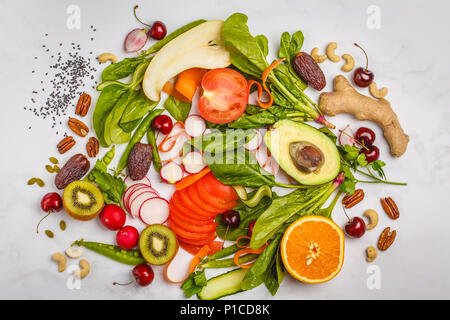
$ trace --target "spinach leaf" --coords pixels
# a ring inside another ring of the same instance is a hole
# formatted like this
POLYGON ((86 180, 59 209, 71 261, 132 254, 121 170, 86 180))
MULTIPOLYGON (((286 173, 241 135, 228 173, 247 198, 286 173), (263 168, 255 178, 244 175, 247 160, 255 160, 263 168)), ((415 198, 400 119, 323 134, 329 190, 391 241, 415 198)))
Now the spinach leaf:
POLYGON ((255 77, 260 78, 262 73, 268 66, 266 59, 265 49, 262 41, 264 41, 261 37, 257 39, 250 34, 247 24, 248 17, 241 13, 235 13, 228 18, 224 23, 222 30, 222 35, 225 47, 230 54, 231 63, 243 72, 255 77))
POLYGON ((114 106, 120 98, 128 89, 122 86, 114 84, 106 87, 101 93, 97 101, 93 115, 93 126, 97 137, 102 147, 107 147, 108 145, 104 139, 104 135, 105 121, 110 112, 114 107, 114 106))
POLYGON ((323 133, 329 138, 333 141, 333 142, 335 145, 337 141, 337 137, 329 128, 325 127, 322 127, 318 129, 318 130, 323 133))
POLYGON ((218 161, 221 161, 220 155, 228 151, 234 150, 241 147, 255 136, 254 130, 226 130, 225 132, 218 130, 212 130, 211 132, 202 136, 194 138, 185 143, 193 147, 198 150, 214 155, 218 154, 218 161))
POLYGON ((280 42, 280 46, 278 54, 279 58, 286 58, 290 63, 297 53, 299 53, 303 45, 304 37, 302 31, 297 31, 292 36, 288 32, 284 32, 281 37, 280 42))
POLYGON ((188 298, 200 292, 205 285, 206 287, 207 281, 204 270, 202 271, 197 271, 190 273, 188 277, 183 283, 180 288, 184 291, 185 296, 188 298))
POLYGON ((142 90, 139 90, 132 100, 128 102, 127 106, 120 120, 120 126, 125 132, 129 132, 133 131, 147 113, 154 109, 157 105, 159 103, 148 99, 145 95, 142 90))
POLYGON ((273 258, 270 266, 266 274, 266 278, 264 282, 265 285, 273 297, 275 295, 283 279, 284 279, 285 273, 284 267, 281 260, 280 250, 279 246, 274 260, 273 258))
POLYGON ((263 283, 266 279, 267 271, 270 271, 270 266, 273 260, 275 262, 275 256, 277 252, 283 234, 281 233, 274 238, 264 250, 252 266, 244 277, 241 286, 243 290, 248 290, 256 287, 263 283))
POLYGON ((303 209, 308 207, 317 200, 326 192, 331 184, 329 183, 324 185, 301 189, 296 190, 284 196, 273 199, 271 204, 261 215, 256 222, 254 228, 250 245, 252 249, 258 249, 268 241, 272 236, 278 232, 280 227, 290 218, 303 209))
POLYGON ((108 147, 112 143, 118 144, 125 143, 130 139, 130 133, 124 132, 119 125, 120 120, 125 109, 130 100, 133 100, 136 95, 133 90, 129 90, 120 97, 120 98, 105 120, 104 136, 104 140, 108 147))
POLYGON ((218 180, 227 185, 240 185, 246 187, 258 188, 262 185, 267 185, 271 187, 276 186, 275 177, 261 168, 254 157, 253 154, 242 148, 227 152, 218 156, 205 156, 205 161, 211 170, 213 174, 218 180))
POLYGON ((258 35, 256 36, 255 37, 255 41, 256 39, 258 46, 259 44, 260 49, 263 53, 266 58, 269 52, 268 44, 268 40, 266 36, 262 35, 258 35))
POLYGON ((180 121, 184 122, 188 116, 191 108, 192 103, 183 102, 177 99, 172 96, 169 96, 165 102, 164 104, 164 108, 178 121, 180 121))
POLYGON ((126 77, 133 73, 137 67, 137 66, 141 64, 146 59, 140 56, 138 57, 130 58, 126 58, 119 62, 111 64, 104 69, 102 73, 102 82, 107 81, 112 81, 121 79, 126 77))

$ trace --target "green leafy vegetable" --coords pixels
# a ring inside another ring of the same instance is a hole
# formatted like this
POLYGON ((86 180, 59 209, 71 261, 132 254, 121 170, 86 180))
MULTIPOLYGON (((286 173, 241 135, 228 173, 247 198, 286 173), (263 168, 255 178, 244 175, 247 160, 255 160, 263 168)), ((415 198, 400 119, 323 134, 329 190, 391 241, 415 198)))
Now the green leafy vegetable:
POLYGON ((113 81, 125 78, 131 74, 136 70, 137 66, 141 64, 146 59, 140 56, 138 57, 130 58, 126 58, 116 63, 111 64, 104 69, 102 73, 102 82, 109 81, 113 81))
POLYGON ((204 271, 196 271, 191 273, 181 286, 181 288, 184 292, 185 296, 188 298, 200 292, 205 285, 206 287, 207 281, 204 271))
POLYGON ((130 132, 134 130, 146 114, 152 110, 157 106, 158 102, 152 101, 148 99, 145 95, 142 90, 138 90, 136 94, 131 101, 129 101, 123 114, 120 120, 120 127, 126 132, 130 132))
POLYGON ((174 118, 178 121, 184 122, 188 116, 191 109, 191 103, 183 102, 177 99, 172 96, 169 96, 165 102, 164 107, 172 116, 174 118))

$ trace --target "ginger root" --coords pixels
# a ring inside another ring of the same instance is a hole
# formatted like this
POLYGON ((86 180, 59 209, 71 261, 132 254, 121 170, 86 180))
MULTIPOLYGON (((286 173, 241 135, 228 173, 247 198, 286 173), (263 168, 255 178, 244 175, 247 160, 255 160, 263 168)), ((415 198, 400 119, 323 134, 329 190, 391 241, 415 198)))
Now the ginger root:
POLYGON ((386 139, 390 146, 391 154, 395 157, 401 157, 406 151, 409 140, 409 136, 405 134, 400 124, 397 116, 391 107, 390 103, 386 99, 375 100, 369 97, 359 93, 354 89, 344 76, 339 75, 334 78, 334 92, 325 92, 320 95, 319 104, 320 110, 326 115, 333 116, 342 113, 347 113, 351 114, 359 120, 369 120, 375 122, 382 128, 386 139))

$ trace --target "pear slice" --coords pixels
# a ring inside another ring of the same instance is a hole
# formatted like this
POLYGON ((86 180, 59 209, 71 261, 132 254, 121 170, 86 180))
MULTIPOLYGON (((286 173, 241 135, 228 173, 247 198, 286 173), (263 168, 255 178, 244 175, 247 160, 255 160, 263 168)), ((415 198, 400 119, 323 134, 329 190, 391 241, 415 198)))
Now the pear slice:
POLYGON ((195 67, 207 69, 224 68, 231 64, 228 51, 221 45, 221 32, 224 21, 219 20, 210 20, 199 25, 177 37, 164 46, 154 57, 150 63, 145 73, 142 85, 145 95, 151 100, 156 101, 160 101, 160 94, 165 83, 183 71, 195 67))

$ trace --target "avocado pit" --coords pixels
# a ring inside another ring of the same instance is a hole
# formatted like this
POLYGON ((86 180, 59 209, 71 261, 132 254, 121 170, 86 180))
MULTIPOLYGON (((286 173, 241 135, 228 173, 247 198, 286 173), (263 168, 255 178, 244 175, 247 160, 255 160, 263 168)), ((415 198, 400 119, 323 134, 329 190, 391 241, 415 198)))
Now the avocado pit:
POLYGON ((296 167, 300 170, 306 173, 314 172, 322 167, 324 163, 324 155, 320 149, 314 145, 308 142, 304 141, 298 141, 290 143, 289 148, 289 152, 292 160, 296 167))

